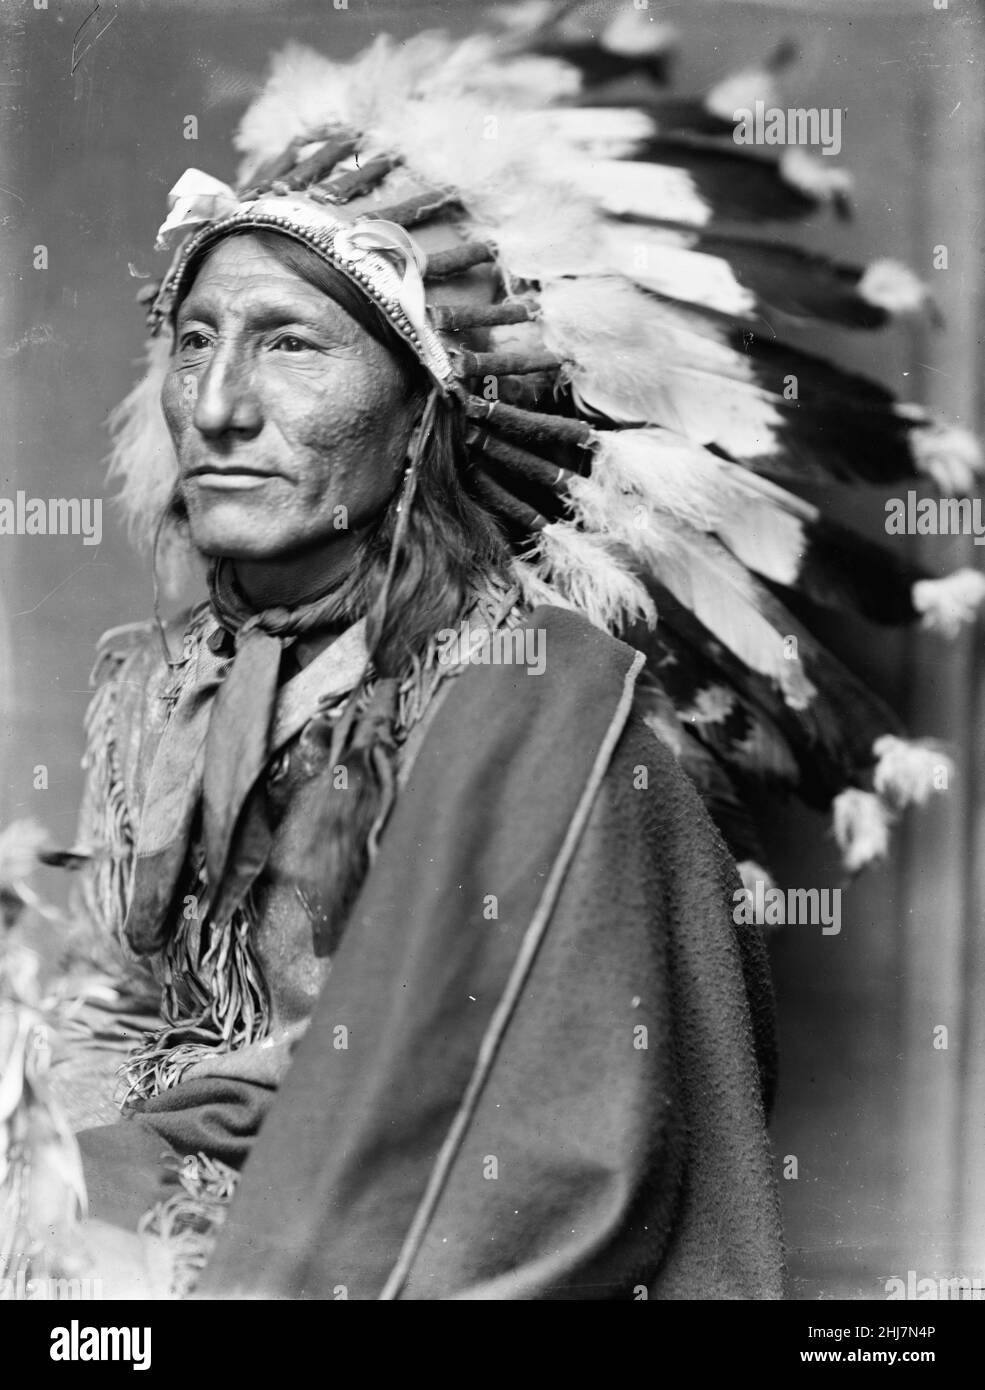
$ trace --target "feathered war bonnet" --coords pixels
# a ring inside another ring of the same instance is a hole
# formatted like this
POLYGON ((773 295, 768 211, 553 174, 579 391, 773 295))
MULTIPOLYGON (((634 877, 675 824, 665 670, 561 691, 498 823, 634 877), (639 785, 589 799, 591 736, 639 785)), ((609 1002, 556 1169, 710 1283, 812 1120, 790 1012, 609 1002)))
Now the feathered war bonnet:
POLYGON ((545 21, 532 33, 456 41, 427 33, 398 46, 384 38, 344 65, 292 44, 275 58, 264 91, 244 115, 235 141, 243 156, 236 190, 191 170, 174 187, 161 237, 178 251, 161 285, 152 287, 150 370, 115 414, 112 465, 132 528, 146 540, 173 490, 177 470, 157 401, 170 350, 169 306, 196 253, 235 227, 268 227, 304 242, 346 275, 380 306, 467 424, 469 486, 509 534, 526 598, 572 606, 648 652, 647 719, 689 770, 749 879, 763 874, 748 808, 762 782, 833 811, 834 832, 850 872, 886 852, 889 828, 905 804, 926 799, 949 764, 937 747, 904 740, 893 712, 824 649, 785 604, 790 591, 798 614, 818 603, 891 625, 915 621, 952 635, 985 596, 985 576, 971 569, 937 579, 838 525, 791 489, 799 484, 932 482, 943 492, 969 492, 982 463, 977 441, 864 379, 749 329, 763 311, 866 329, 921 306, 923 289, 903 267, 880 261, 864 272, 762 237, 757 223, 799 216, 824 203, 844 211, 847 176, 801 150, 753 150, 733 142, 731 117, 741 93, 763 97, 770 71, 732 79, 699 100, 668 95, 661 86, 668 34, 628 7, 595 37, 541 5, 545 21), (626 105, 625 75, 642 76, 643 98, 626 105))

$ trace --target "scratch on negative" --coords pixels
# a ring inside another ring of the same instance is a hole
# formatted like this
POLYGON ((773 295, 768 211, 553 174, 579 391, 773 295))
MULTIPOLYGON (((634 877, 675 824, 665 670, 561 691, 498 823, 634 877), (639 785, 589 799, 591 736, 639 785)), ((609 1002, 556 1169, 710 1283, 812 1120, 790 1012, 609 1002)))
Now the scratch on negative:
POLYGON ((118 12, 114 13, 104 26, 94 36, 82 51, 78 53, 78 39, 88 23, 98 12, 100 7, 98 0, 94 8, 79 27, 73 39, 72 56, 70 75, 74 73, 86 55, 115 20, 118 16, 118 12))
POLYGON ((34 605, 30 608, 11 614, 13 618, 32 615, 49 599, 85 569, 98 565, 104 565, 108 562, 91 562, 80 566, 57 584, 34 605))

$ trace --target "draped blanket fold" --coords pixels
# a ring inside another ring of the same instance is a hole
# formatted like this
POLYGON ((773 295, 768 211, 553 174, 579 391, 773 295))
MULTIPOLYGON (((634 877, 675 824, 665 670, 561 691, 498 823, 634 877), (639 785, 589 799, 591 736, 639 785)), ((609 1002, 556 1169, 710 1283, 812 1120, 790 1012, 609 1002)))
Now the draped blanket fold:
POLYGON ((539 608, 527 621, 547 636, 544 674, 509 665, 475 667, 454 683, 437 710, 400 794, 308 1027, 278 1092, 222 1077, 210 1105, 209 1078, 199 1077, 119 1126, 81 1136, 83 1156, 98 1169, 140 1129, 134 1153, 146 1202, 147 1131, 177 1152, 207 1151, 243 1167, 240 1185, 198 1292, 204 1297, 447 1299, 776 1298, 782 1289, 774 1172, 765 1132, 764 1093, 772 1065, 771 1002, 760 936, 730 920, 736 871, 689 782, 631 709, 638 654, 568 612, 539 608))

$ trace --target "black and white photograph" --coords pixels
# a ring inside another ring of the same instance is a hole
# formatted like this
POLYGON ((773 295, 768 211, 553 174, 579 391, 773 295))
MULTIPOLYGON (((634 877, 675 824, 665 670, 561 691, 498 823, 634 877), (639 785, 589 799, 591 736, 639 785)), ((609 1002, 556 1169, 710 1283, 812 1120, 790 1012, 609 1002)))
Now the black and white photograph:
MULTIPOLYGON (((41 1306, 36 1362, 119 1362, 144 1371, 177 1354, 184 1304, 227 1303, 216 1324, 248 1358, 246 1302, 572 1301, 772 1304, 791 1332, 785 1361, 756 1321, 774 1364, 941 1362, 934 1338, 985 1297, 985 342, 985 5, 963 0, 0 0, 0 1303, 41 1306)), ((644 1336, 675 1335, 676 1314, 636 1314, 644 1336)), ((708 1306, 691 1325, 712 1343, 725 1324, 708 1306)))

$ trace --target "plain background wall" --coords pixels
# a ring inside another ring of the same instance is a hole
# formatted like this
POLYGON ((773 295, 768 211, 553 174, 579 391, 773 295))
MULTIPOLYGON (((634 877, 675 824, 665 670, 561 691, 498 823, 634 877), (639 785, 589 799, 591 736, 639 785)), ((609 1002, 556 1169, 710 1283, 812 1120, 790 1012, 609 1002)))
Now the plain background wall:
MULTIPOLYGON (((985 1185, 980 1174, 983 1121, 982 950, 981 633, 950 647, 837 621, 827 634, 923 732, 951 739, 960 774, 940 804, 908 821, 892 865, 864 876, 845 898, 840 936, 796 927, 773 940, 783 1055, 782 1090, 774 1128, 778 1157, 797 1156, 798 1178, 783 1183, 793 1296, 881 1298, 890 1275, 985 1275, 985 1185), (949 1050, 933 1049, 933 1027, 949 1026, 949 1050)), ((94 7, 90 2, 7 0, 0 9, 4 168, 0 177, 3 315, 0 337, 0 495, 103 497, 104 418, 133 382, 143 338, 137 276, 161 273, 152 248, 167 189, 189 164, 230 179, 232 129, 264 69, 266 53, 291 36, 345 57, 383 30, 400 34, 439 24, 461 33, 482 22, 486 6, 470 3, 289 3, 140 0, 101 4, 80 35, 80 49, 104 30, 72 70, 73 37, 94 7), (198 117, 198 142, 182 138, 184 116, 198 117), (33 247, 48 246, 48 270, 32 268, 33 247)), ((859 261, 886 254, 905 259, 929 278, 949 326, 943 335, 918 324, 876 335, 787 334, 823 352, 836 352, 909 397, 934 402, 951 419, 982 426, 982 154, 984 17, 972 0, 935 11, 933 2, 782 5, 696 1, 650 7, 682 29, 681 82, 709 83, 793 36, 803 54, 792 103, 844 108, 843 160, 858 176, 857 221, 846 226, 820 216, 799 234, 804 243, 859 261), (949 245, 950 270, 931 271, 932 246, 949 245)), ((107 501, 102 545, 88 549, 78 537, 0 538, 0 825, 22 814, 38 816, 61 843, 71 842, 80 781, 81 723, 94 642, 107 627, 150 615, 149 567, 132 554, 107 501), (48 790, 34 790, 34 768, 48 767, 48 790)), ((772 866, 785 885, 834 887, 842 881, 823 818, 767 807, 777 847, 772 866)), ((923 559, 934 572, 981 560, 972 546, 943 540, 924 544, 923 559)), ((882 529, 885 496, 874 492, 845 506, 855 524, 877 535, 882 529)))

